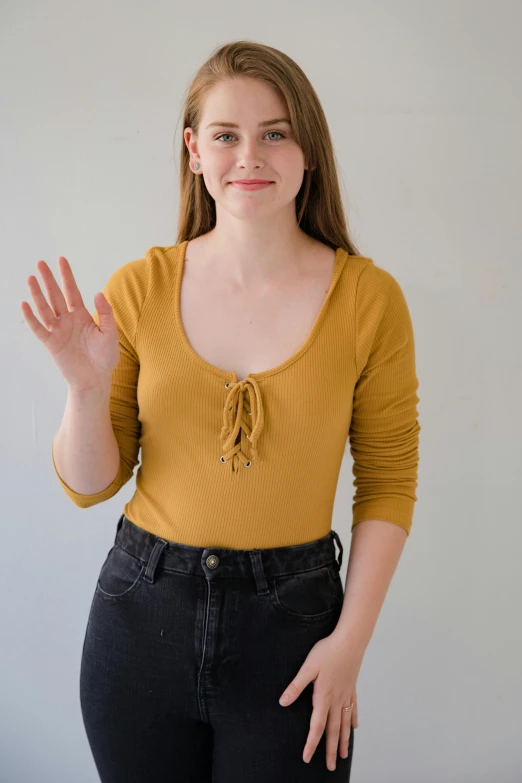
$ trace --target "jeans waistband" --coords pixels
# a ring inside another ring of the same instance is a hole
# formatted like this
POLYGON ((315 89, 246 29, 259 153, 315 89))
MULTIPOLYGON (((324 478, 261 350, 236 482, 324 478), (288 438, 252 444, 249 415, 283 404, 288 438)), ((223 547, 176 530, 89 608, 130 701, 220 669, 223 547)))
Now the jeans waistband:
POLYGON ((267 579, 304 572, 323 566, 331 566, 341 570, 343 548, 337 532, 332 530, 324 537, 302 544, 270 548, 246 550, 217 547, 204 548, 177 543, 160 538, 138 526, 122 514, 117 524, 115 543, 146 564, 144 580, 152 583, 157 565, 161 557, 165 567, 187 574, 204 576, 209 579, 254 577, 259 594, 268 592, 267 579), (336 557, 334 539, 339 546, 339 558, 336 557))

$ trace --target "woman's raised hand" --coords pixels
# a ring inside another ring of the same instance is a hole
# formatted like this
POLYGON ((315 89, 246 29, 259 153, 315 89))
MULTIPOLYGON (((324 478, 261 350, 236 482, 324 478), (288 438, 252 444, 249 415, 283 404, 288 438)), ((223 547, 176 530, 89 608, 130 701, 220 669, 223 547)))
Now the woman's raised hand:
POLYGON ((31 330, 46 348, 71 388, 82 391, 110 384, 113 371, 119 362, 119 335, 111 306, 101 291, 95 295, 94 302, 99 318, 99 327, 85 306, 67 258, 59 257, 58 264, 63 286, 63 293, 45 261, 38 261, 36 265, 43 279, 49 302, 43 294, 36 276, 30 275, 27 280, 32 298, 43 325, 34 315, 30 305, 26 301, 21 302, 22 313, 31 330))

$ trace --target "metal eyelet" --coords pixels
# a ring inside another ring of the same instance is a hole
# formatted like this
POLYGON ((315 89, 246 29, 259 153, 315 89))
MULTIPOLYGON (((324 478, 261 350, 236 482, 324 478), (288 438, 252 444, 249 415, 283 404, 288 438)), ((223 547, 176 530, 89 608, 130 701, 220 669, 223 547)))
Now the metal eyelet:
POLYGON ((250 467, 252 463, 251 462, 249 459, 247 463, 244 463, 244 467, 246 468, 250 467))
POLYGON ((224 464, 226 464, 226 460, 225 460, 223 455, 221 455, 220 458, 220 462, 224 464))
POLYGON ((251 439, 247 434, 246 438, 250 441, 251 439))
POLYGON ((228 389, 229 387, 229 382, 225 382, 224 386, 228 389))

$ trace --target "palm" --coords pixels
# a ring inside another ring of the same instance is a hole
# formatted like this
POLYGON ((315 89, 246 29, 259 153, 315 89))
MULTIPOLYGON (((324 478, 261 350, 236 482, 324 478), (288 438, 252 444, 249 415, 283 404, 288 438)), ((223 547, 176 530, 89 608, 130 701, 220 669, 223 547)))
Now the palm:
POLYGON ((119 359, 119 345, 115 335, 101 332, 98 326, 87 309, 83 306, 76 310, 63 314, 56 321, 49 332, 45 345, 57 365, 64 376, 88 384, 94 374, 100 373, 106 375, 112 372, 119 359))
POLYGON ((102 293, 98 293, 95 298, 99 326, 86 308, 68 262, 64 257, 59 257, 59 263, 64 292, 60 288, 47 264, 41 260, 37 266, 43 278, 49 301, 44 296, 35 276, 29 276, 28 282, 35 305, 44 325, 36 318, 27 302, 21 302, 22 311, 32 331, 43 344, 70 385, 79 389, 91 388, 108 381, 119 360, 119 348, 118 331, 110 305, 102 293))

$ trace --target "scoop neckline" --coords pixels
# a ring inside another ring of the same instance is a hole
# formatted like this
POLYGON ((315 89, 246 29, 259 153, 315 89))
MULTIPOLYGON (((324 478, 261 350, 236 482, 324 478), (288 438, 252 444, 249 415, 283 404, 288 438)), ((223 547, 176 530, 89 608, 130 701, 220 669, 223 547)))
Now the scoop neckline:
MULTIPOLYGON (((323 320, 331 297, 348 255, 347 251, 341 247, 337 247, 335 251, 335 262, 329 287, 320 309, 306 339, 298 349, 288 358, 274 367, 258 372, 252 372, 240 380, 245 381, 251 378, 255 380, 260 380, 284 370, 300 358, 310 347, 318 331, 323 320)), ((186 257, 186 250, 189 240, 185 240, 179 244, 175 275, 174 296, 174 319, 179 339, 188 355, 200 366, 220 377, 234 382, 238 382, 236 370, 225 371, 202 358, 193 348, 189 341, 184 328, 181 316, 181 288, 186 257)))

